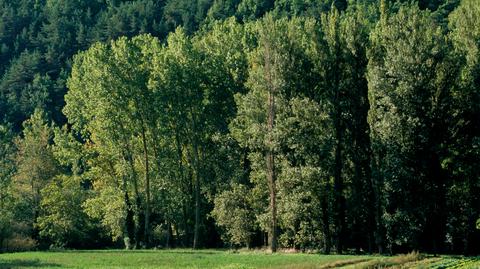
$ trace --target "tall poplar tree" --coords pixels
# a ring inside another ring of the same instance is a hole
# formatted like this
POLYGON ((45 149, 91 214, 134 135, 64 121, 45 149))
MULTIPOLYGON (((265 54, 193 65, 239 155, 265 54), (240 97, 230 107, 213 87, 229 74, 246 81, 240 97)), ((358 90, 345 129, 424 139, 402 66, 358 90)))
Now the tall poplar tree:
POLYGON ((369 51, 369 61, 368 70, 370 110, 369 115, 373 153, 373 165, 376 183, 385 200, 382 220, 386 233, 386 244, 391 252, 403 249, 420 249, 433 252, 442 251, 446 233, 446 212, 444 211, 446 198, 447 175, 442 167, 442 161, 447 128, 444 120, 447 116, 449 94, 452 78, 451 68, 446 52, 448 48, 443 37, 442 30, 434 21, 429 11, 420 11, 418 7, 406 5, 401 7, 397 13, 381 19, 371 37, 372 45, 369 51))

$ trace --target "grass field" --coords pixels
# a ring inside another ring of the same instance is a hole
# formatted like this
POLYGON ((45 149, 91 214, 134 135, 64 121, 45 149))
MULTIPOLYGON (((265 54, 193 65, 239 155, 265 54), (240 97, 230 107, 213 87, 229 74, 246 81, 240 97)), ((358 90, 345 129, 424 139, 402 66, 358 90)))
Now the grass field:
POLYGON ((440 258, 417 255, 409 255, 390 257, 368 256, 336 255, 302 254, 268 254, 260 252, 249 252, 233 253, 228 251, 210 250, 193 251, 189 250, 142 250, 132 251, 110 250, 102 251, 73 251, 51 252, 32 252, 0 254, 0 268, 50 268, 54 269, 69 268, 218 268, 229 269, 274 268, 284 269, 289 268, 297 268, 301 269, 314 268, 324 269, 337 268, 357 268, 361 269, 372 268, 433 268, 437 269, 444 268, 480 268, 480 258, 464 258, 444 257, 440 258))

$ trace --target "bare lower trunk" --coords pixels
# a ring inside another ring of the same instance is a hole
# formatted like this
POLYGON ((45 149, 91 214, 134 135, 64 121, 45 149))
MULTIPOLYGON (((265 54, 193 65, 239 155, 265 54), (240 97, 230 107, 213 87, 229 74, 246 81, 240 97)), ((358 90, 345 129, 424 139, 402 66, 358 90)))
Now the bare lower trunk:
MULTIPOLYGON (((135 213, 140 221, 141 217, 139 213, 141 208, 141 201, 139 193, 138 184, 137 177, 138 179, 134 166, 133 159, 130 153, 128 153, 127 160, 130 166, 131 170, 131 175, 134 188, 135 200, 135 201, 136 208, 135 213)), ((135 232, 135 248, 138 248, 141 240, 140 231, 140 229, 136 225, 135 232)))
MULTIPOLYGON (((175 127, 176 132, 175 137, 177 152, 177 163, 179 171, 179 175, 182 182, 186 182, 185 173, 183 164, 182 159, 183 154, 182 149, 181 141, 180 140, 180 136, 177 128, 175 127)), ((182 227, 185 233, 185 235, 182 242, 183 242, 183 246, 185 246, 189 245, 189 237, 190 239, 189 232, 188 221, 189 215, 187 211, 186 205, 188 205, 188 202, 182 206, 183 221, 182 223, 183 227, 182 227)), ((185 187, 185 192, 188 192, 189 187, 185 187)))
POLYGON ((148 247, 150 242, 149 239, 150 229, 149 225, 150 219, 150 187, 149 166, 149 161, 147 144, 145 130, 144 126, 142 124, 142 136, 144 153, 145 169, 145 190, 146 194, 145 211, 144 235, 145 246, 148 247))
POLYGON ((270 151, 267 155, 267 166, 268 176, 267 174, 269 184, 270 194, 271 225, 271 229, 270 244, 272 252, 276 252, 277 248, 277 217, 276 194, 276 175, 274 165, 274 156, 270 151))
MULTIPOLYGON (((271 229, 270 244, 272 252, 276 252, 277 248, 277 217, 276 194, 276 179, 275 158, 271 143, 271 138, 269 142, 266 157, 267 173, 267 177, 270 193, 270 199, 271 221, 271 229)), ((275 107, 274 88, 269 92, 268 101, 268 131, 269 135, 272 133, 274 125, 275 113, 275 107)))
POLYGON ((343 161, 342 159, 343 157, 342 147, 343 139, 340 116, 340 111, 337 111, 336 119, 336 141, 335 158, 334 181, 334 191, 336 210, 336 245, 337 251, 340 255, 343 250, 345 230, 345 213, 346 203, 345 198, 343 194, 344 188, 344 184, 342 175, 343 161))
POLYGON ((193 162, 194 170, 195 178, 194 176, 195 183, 194 187, 195 207, 195 220, 194 233, 193 248, 196 249, 199 247, 200 218, 200 188, 201 174, 199 152, 199 148, 197 134, 198 130, 197 129, 197 122, 195 114, 192 107, 190 110, 192 119, 192 125, 193 135, 192 139, 193 155, 193 162))
POLYGON ((199 234, 200 216, 200 205, 199 184, 198 179, 196 179, 195 186, 195 218, 194 235, 193 248, 196 249, 199 247, 199 241, 198 243, 199 238, 199 234))
POLYGON ((322 203, 321 201, 322 207, 322 217, 323 227, 324 241, 325 239, 324 246, 324 252, 325 254, 329 254, 331 250, 331 237, 330 226, 328 204, 328 200, 327 193, 331 192, 330 191, 330 188, 328 182, 327 185, 325 189, 325 193, 323 194, 322 203))

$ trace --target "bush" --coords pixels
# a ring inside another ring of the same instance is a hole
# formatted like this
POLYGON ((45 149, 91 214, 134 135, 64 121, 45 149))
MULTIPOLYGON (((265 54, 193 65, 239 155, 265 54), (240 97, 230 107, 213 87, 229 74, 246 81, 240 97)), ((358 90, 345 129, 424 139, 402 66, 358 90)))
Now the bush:
POLYGON ((249 247, 255 224, 254 223, 254 217, 248 199, 248 190, 245 186, 237 184, 233 184, 231 190, 224 191, 216 196, 214 202, 215 206, 211 214, 215 218, 217 225, 224 229, 224 233, 221 235, 223 240, 230 243, 233 246, 245 246, 249 247))
POLYGON ((415 262, 424 259, 424 256, 419 253, 420 252, 414 251, 413 252, 406 254, 396 256, 389 258, 374 260, 370 262, 359 267, 357 268, 365 269, 388 268, 403 268, 404 265, 411 262, 415 262))
POLYGON ((2 249, 5 251, 9 252, 13 252, 26 251, 35 250, 37 246, 37 241, 29 237, 27 237, 16 234, 12 237, 4 240, 3 242, 2 249))

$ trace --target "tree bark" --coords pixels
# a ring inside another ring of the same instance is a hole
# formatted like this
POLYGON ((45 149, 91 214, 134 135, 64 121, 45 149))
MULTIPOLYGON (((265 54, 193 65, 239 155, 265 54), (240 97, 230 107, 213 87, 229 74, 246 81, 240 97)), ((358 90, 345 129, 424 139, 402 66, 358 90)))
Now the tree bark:
MULTIPOLYGON (((139 193, 138 184, 137 178, 138 178, 137 174, 134 167, 133 158, 130 152, 129 154, 128 152, 127 159, 131 169, 131 173, 132 181, 134 186, 135 202, 137 208, 136 209, 136 214, 139 220, 141 217, 139 213, 141 208, 141 201, 139 193)), ((140 230, 137 225, 135 231, 135 248, 138 248, 141 240, 140 231, 140 230)))
MULTIPOLYGON (((337 251, 340 255, 343 251, 345 228, 345 213, 346 203, 344 195, 343 196, 344 184, 342 174, 343 161, 342 158, 342 146, 343 140, 342 131, 339 125, 340 125, 339 120, 337 120, 336 135, 336 141, 335 158, 334 181, 334 186, 335 204, 337 208, 336 216, 336 245, 337 251)), ((339 117, 338 113, 336 117, 339 117)))
POLYGON ((193 108, 190 108, 191 115, 192 119, 192 127, 193 135, 192 139, 193 155, 194 176, 195 182, 194 188, 195 206, 195 220, 194 233, 193 248, 198 250, 199 244, 200 218, 200 185, 201 176, 199 154, 198 142, 197 133, 198 132, 197 127, 197 123, 195 115, 193 108))
POLYGON ((277 251, 277 217, 276 194, 276 172, 274 166, 275 165, 274 160, 274 155, 270 150, 267 154, 267 176, 269 184, 270 196, 271 218, 271 229, 270 244, 272 253, 277 251))
MULTIPOLYGON (((199 247, 199 237, 200 215, 200 178, 199 169, 200 168, 196 167, 195 180, 195 186, 194 190, 195 194, 195 218, 194 235, 193 248, 196 249, 199 247)), ((198 166, 198 149, 196 145, 195 144, 194 149, 195 166, 198 166)))
POLYGON ((321 204, 322 208, 322 220, 323 232, 325 239, 324 248, 324 252, 325 254, 329 254, 331 250, 331 235, 330 231, 329 210, 328 199, 327 195, 330 191, 330 185, 328 182, 325 188, 325 192, 322 196, 322 200, 321 204))
MULTIPOLYGON (((267 145, 266 155, 267 177, 269 187, 270 197, 271 223, 270 231, 271 235, 269 235, 271 251, 276 253, 277 249, 277 216, 276 193, 276 177, 277 179, 275 164, 275 159, 271 136, 274 128, 276 108, 275 107, 275 95, 277 91, 276 79, 272 65, 270 46, 270 41, 266 41, 265 48, 265 74, 269 89, 268 90, 267 111, 268 116, 267 125, 267 145)), ((273 65, 277 64, 273 58, 273 65)))
POLYGON ((145 190, 146 194, 145 209, 145 214, 144 233, 145 247, 149 248, 150 239, 149 241, 150 229, 150 224, 149 226, 150 218, 150 192, 149 161, 148 150, 146 138, 146 132, 142 122, 142 138, 144 154, 145 170, 145 190))

